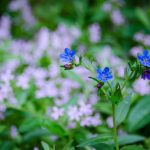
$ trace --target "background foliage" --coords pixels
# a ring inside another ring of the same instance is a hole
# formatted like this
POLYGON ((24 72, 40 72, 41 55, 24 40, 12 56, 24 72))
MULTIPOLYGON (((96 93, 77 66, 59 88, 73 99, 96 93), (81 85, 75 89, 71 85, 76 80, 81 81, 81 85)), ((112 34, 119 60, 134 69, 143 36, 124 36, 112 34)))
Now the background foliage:
MULTIPOLYGON (((113 74, 119 82, 123 83, 125 74, 123 71, 127 65, 128 60, 134 60, 137 53, 145 49, 149 50, 150 44, 150 0, 138 0, 134 1, 128 0, 112 0, 108 1, 104 0, 39 0, 0 0, 0 7, 0 78, 1 82, 0 87, 0 150, 43 150, 93 150, 93 148, 104 150, 113 150, 112 132, 111 104, 103 97, 98 97, 95 82, 90 81, 88 77, 92 75, 87 70, 80 68, 67 72, 60 68, 59 55, 66 47, 76 50, 79 55, 83 55, 85 59, 84 62, 86 67, 92 69, 94 75, 95 72, 93 60, 102 67, 106 66, 110 66, 113 74)), ((133 96, 120 104, 116 114, 119 127, 119 142, 123 150, 150 150, 150 88, 149 81, 139 80, 128 82, 126 92, 133 96)))

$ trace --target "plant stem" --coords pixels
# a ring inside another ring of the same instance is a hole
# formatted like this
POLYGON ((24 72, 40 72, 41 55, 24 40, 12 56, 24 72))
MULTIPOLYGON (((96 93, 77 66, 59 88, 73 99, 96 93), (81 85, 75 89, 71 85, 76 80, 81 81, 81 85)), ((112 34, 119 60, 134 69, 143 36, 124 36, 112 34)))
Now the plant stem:
MULTIPOLYGON (((122 88, 120 89, 123 90, 127 83, 128 79, 128 77, 123 84, 122 88)), ((132 76, 133 72, 131 72, 129 76, 130 78, 132 76)))
POLYGON ((112 92, 113 92, 112 88, 109 82, 107 82, 108 85, 111 91, 112 92))
POLYGON ((116 107, 115 109, 115 104, 112 104, 113 118, 113 123, 114 137, 114 141, 116 148, 116 150, 119 150, 118 140, 117 135, 117 129, 116 122, 115 113, 116 107))

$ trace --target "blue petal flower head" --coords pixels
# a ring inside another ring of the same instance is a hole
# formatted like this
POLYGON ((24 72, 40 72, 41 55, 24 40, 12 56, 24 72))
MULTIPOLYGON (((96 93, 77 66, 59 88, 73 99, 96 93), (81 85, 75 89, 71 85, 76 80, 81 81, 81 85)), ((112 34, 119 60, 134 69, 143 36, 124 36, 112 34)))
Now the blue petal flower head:
POLYGON ((63 62, 68 63, 72 63, 75 59, 75 57, 76 51, 72 50, 68 49, 70 48, 65 48, 64 53, 60 54, 60 58, 63 62))
POLYGON ((144 50, 142 55, 138 55, 138 57, 137 57, 139 61, 143 66, 150 67, 150 56, 148 52, 148 50, 144 50))
POLYGON ((97 70, 97 77, 96 78, 102 82, 104 82, 104 83, 113 78, 113 76, 112 76, 108 67, 105 67, 104 70, 101 70, 99 67, 97 70))

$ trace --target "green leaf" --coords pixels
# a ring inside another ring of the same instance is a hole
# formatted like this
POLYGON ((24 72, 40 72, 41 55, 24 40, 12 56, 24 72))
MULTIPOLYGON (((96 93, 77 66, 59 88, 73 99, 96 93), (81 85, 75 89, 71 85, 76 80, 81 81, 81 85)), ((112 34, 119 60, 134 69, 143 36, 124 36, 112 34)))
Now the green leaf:
POLYGON ((100 81, 93 77, 88 77, 91 79, 99 83, 100 81))
POLYGON ((42 141, 41 143, 44 150, 50 150, 49 146, 46 142, 42 141))
POLYGON ((64 127, 62 127, 57 123, 48 119, 43 119, 43 125, 47 130, 48 128, 49 132, 61 137, 67 135, 67 132, 62 128, 64 127))
POLYGON ((127 126, 129 131, 136 131, 136 130, 141 128, 148 124, 149 122, 150 124, 150 103, 149 99, 150 101, 150 96, 145 96, 147 97, 143 97, 135 106, 132 110, 130 114, 129 113, 128 122, 127 126))
MULTIPOLYGON (((143 136, 135 135, 124 135, 126 136, 122 136, 118 137, 118 141, 119 145, 123 145, 135 143, 141 141, 145 140, 144 139, 144 137, 143 136)), ((113 145, 114 146, 115 145, 113 140, 109 140, 111 141, 106 141, 106 144, 113 145)))
MULTIPOLYGON (((107 135, 105 134, 94 138, 88 139, 85 141, 84 141, 79 145, 77 146, 80 147, 90 146, 95 147, 99 147, 100 144, 106 144, 111 146, 115 146, 113 138, 111 135, 107 135)), ((118 141, 119 145, 123 145, 130 144, 141 141, 145 140, 144 139, 144 137, 143 136, 135 135, 124 135, 126 136, 122 136, 118 137, 118 141)))
POLYGON ((111 137, 113 136, 106 134, 102 134, 104 135, 101 135, 97 137, 88 139, 84 141, 79 145, 78 146, 78 147, 91 146, 97 145, 106 141, 113 138, 111 137))
POLYGON ((31 117, 33 118, 28 118, 23 121, 19 128, 20 133, 21 132, 24 132, 31 131, 31 130, 41 126, 42 124, 42 120, 38 118, 33 117, 35 118, 31 117))
POLYGON ((44 136, 48 136, 51 134, 45 129, 37 128, 39 129, 31 130, 31 132, 26 133, 23 137, 23 142, 30 142, 28 141, 32 142, 31 141, 39 138, 44 136))
POLYGON ((111 92, 110 97, 109 95, 109 99, 112 103, 117 104, 119 103, 122 97, 122 92, 121 87, 119 83, 118 82, 115 86, 115 90, 111 92))
POLYGON ((130 107, 130 102, 131 96, 129 96, 127 97, 119 103, 119 104, 116 109, 116 121, 117 125, 118 125, 123 122, 126 117, 130 107))
POLYGON ((126 146, 120 149, 123 150, 145 150, 145 149, 139 146, 133 145, 129 145, 131 146, 126 146))
POLYGON ((97 103, 94 105, 94 109, 95 107, 96 111, 99 111, 105 114, 110 115, 112 114, 112 107, 111 103, 106 102, 102 102, 101 103, 97 103))
POLYGON ((100 143, 100 144, 92 146, 97 150, 113 150, 115 149, 111 146, 103 143, 100 143))
POLYGON ((144 10, 143 10, 139 8, 137 8, 135 12, 136 12, 137 19, 138 18, 141 22, 142 24, 143 22, 143 26, 144 24, 146 28, 150 30, 150 25, 149 18, 144 10))
POLYGON ((71 149, 71 145, 73 141, 72 140, 67 143, 65 145, 62 150, 70 150, 71 149))
POLYGON ((63 136, 65 134, 65 130, 58 124, 48 119, 43 118, 39 118, 33 117, 32 118, 28 118, 23 121, 19 129, 21 132, 25 132, 33 130, 42 126, 46 128, 48 130, 50 131, 48 132, 55 134, 59 136, 63 136))
POLYGON ((3 141, 1 142, 0 143, 0 150, 12 150, 12 147, 14 147, 14 144, 12 142, 8 141, 3 141))

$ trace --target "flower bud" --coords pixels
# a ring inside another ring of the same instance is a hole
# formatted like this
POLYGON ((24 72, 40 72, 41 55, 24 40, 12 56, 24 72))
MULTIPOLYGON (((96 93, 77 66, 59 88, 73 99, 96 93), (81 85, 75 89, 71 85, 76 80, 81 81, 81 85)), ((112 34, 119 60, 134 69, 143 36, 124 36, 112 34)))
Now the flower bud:
POLYGON ((65 70, 69 70, 73 69, 73 65, 71 64, 65 64, 64 67, 65 70))
POLYGON ((146 79, 150 80, 150 70, 144 70, 141 76, 141 78, 145 80, 146 79))
POLYGON ((99 82, 96 86, 99 90, 103 85, 103 84, 99 82))

